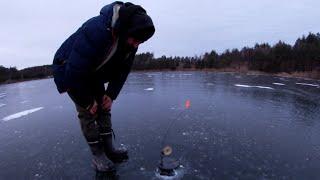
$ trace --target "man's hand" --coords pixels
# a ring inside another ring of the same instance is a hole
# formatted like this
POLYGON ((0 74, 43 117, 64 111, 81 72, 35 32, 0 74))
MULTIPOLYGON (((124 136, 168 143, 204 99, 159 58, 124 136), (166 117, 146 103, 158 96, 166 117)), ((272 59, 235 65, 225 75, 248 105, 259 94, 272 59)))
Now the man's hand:
POLYGON ((96 114, 98 107, 98 105, 96 101, 94 101, 93 105, 88 109, 91 114, 94 115, 96 114))
POLYGON ((102 109, 106 111, 110 111, 112 106, 113 101, 112 100, 109 96, 105 95, 103 96, 102 105, 102 109))

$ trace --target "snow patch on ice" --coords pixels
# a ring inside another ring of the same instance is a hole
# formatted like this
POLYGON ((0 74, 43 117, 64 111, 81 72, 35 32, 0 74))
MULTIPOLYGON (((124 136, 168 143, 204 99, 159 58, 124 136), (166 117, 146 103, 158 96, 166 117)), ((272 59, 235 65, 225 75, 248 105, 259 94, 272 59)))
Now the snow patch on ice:
POLYGON ((279 78, 279 80, 286 81, 290 81, 288 79, 284 78, 280 77, 282 78, 279 78))
POLYGON ((215 84, 211 83, 207 83, 208 86, 213 86, 215 84))
POLYGON ((2 94, 2 96, 0 93, 0 98, 2 98, 6 97, 6 94, 2 94))
POLYGON ((147 91, 153 91, 155 89, 153 88, 147 88, 143 90, 147 91))
POLYGON ((6 93, 0 93, 0 96, 6 95, 6 93))
POLYGON ((239 84, 235 84, 235 86, 240 87, 253 88, 267 89, 273 90, 274 88, 263 86, 254 86, 239 84))
POLYGON ((240 87, 247 87, 248 88, 253 86, 239 84, 235 84, 235 86, 240 87))
POLYGON ((194 74, 182 74, 185 76, 192 76, 194 74))
POLYGON ((6 104, 2 104, 1 102, 0 107, 0 108, 4 106, 6 106, 6 104))
POLYGON ((275 85, 284 86, 286 84, 280 83, 272 83, 275 85))
POLYGON ((22 104, 28 103, 26 102, 30 102, 26 100, 24 101, 19 102, 22 104))
POLYGON ((264 89, 268 89, 273 90, 274 88, 263 86, 252 86, 254 87, 264 89))
POLYGON ((187 132, 183 132, 182 135, 185 136, 189 134, 187 132))
POLYGON ((40 110, 44 108, 42 107, 37 107, 39 108, 35 108, 33 109, 27 110, 13 114, 3 118, 2 120, 4 121, 8 121, 10 120, 19 118, 35 112, 40 110))
POLYGON ((315 87, 319 87, 319 85, 315 84, 301 83, 295 83, 298 85, 310 86, 315 87))

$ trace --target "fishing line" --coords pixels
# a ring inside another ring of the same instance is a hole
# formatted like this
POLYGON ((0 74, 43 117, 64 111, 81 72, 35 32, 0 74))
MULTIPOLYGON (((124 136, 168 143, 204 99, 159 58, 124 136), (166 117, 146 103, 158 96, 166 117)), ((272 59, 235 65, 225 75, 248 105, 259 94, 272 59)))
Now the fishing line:
POLYGON ((185 103, 185 108, 178 114, 177 118, 171 120, 171 121, 165 132, 165 133, 161 142, 161 146, 163 149, 164 145, 164 144, 168 134, 169 134, 169 131, 176 121, 180 119, 183 113, 187 111, 186 110, 190 108, 191 105, 190 100, 187 100, 185 103))
POLYGON ((169 132, 171 128, 177 120, 181 118, 182 114, 189 108, 191 103, 190 102, 188 99, 185 104, 185 109, 184 109, 178 114, 177 118, 171 120, 170 124, 169 125, 166 130, 161 143, 162 149, 160 155, 160 163, 158 167, 158 168, 160 171, 160 175, 169 176, 175 176, 176 174, 175 169, 177 169, 180 165, 180 160, 175 160, 175 159, 170 157, 173 151, 171 147, 168 145, 164 147, 165 144, 164 144, 168 136, 169 132))
POLYGON ((181 116, 185 111, 185 109, 179 113, 177 117, 177 118, 172 119, 170 123, 165 132, 161 142, 161 148, 163 148, 165 144, 164 144, 168 136, 169 132, 171 128, 177 120, 179 120, 181 116))

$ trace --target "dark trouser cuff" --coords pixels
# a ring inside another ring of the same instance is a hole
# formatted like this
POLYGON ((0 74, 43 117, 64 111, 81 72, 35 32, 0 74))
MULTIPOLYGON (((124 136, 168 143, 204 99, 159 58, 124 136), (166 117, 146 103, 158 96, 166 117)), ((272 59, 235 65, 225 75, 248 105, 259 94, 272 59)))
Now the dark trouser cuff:
POLYGON ((88 142, 88 144, 93 155, 99 155, 104 153, 103 147, 102 146, 100 142, 98 141, 94 141, 96 142, 88 142))

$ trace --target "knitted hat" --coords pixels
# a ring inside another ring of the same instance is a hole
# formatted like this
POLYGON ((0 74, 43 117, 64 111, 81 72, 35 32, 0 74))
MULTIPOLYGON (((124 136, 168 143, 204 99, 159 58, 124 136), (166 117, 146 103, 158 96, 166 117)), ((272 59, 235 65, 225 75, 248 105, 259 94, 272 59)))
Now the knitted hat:
POLYGON ((148 16, 146 12, 141 6, 132 4, 133 3, 126 3, 119 9, 120 32, 124 33, 126 37, 132 37, 143 42, 147 40, 152 37, 155 31, 155 28, 153 24, 152 19, 148 16))

